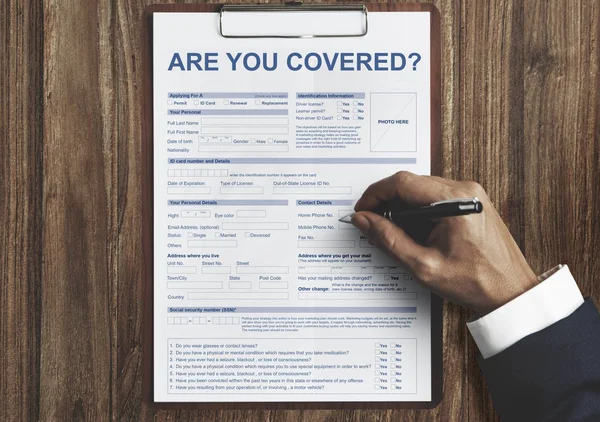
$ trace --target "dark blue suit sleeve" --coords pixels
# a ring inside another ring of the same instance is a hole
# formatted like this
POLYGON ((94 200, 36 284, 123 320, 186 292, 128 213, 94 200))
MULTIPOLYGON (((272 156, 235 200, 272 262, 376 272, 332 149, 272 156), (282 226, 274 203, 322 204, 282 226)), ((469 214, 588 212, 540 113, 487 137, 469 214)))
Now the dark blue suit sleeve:
POLYGON ((503 421, 561 421, 600 421, 600 315, 592 300, 588 298, 580 307, 569 316, 539 332, 529 335, 502 352, 487 359, 479 358, 479 363, 490 390, 495 407, 503 421))

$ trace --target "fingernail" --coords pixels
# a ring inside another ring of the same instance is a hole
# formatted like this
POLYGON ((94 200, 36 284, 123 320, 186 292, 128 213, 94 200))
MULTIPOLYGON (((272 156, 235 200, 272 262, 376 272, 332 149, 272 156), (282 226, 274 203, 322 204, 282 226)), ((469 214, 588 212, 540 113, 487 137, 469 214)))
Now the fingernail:
POLYGON ((353 216, 351 221, 354 226, 358 229, 364 234, 365 234, 369 231, 370 225, 370 221, 363 215, 359 213, 358 213, 353 216))

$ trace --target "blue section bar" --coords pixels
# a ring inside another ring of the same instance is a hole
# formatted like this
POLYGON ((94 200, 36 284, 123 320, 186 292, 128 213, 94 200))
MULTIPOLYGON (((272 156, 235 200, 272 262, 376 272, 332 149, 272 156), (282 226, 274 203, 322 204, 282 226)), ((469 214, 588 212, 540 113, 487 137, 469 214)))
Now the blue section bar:
POLYGON ((313 313, 317 314, 328 313, 417 313, 417 307, 216 307, 212 308, 204 307, 168 307, 168 313, 313 313))
POLYGON ((296 96, 297 99, 365 99, 365 93, 338 93, 322 92, 324 93, 299 92, 296 96))
POLYGON ((417 158, 320 158, 316 157, 306 158, 273 158, 262 157, 258 158, 168 158, 168 164, 417 164, 417 158))
POLYGON ((287 99, 288 97, 288 93, 263 93, 259 92, 253 93, 227 92, 168 92, 168 98, 177 99, 196 99, 207 98, 216 99, 220 98, 225 99, 236 98, 272 99, 274 98, 287 99))
POLYGON ((254 115, 252 116, 261 115, 288 115, 288 109, 169 109, 167 111, 168 115, 230 115, 254 115))
POLYGON ((321 199, 317 200, 296 200, 296 205, 299 206, 352 206, 355 202, 352 200, 328 200, 321 199))
POLYGON ((214 199, 216 200, 168 200, 168 205, 171 206, 240 206, 249 205, 272 206, 288 206, 288 200, 221 200, 214 199))

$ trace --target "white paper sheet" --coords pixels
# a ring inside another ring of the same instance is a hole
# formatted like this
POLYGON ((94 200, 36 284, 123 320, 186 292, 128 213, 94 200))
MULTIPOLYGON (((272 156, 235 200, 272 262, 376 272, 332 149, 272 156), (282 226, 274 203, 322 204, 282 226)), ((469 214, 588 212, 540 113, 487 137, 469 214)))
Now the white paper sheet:
MULTIPOLYGON (((337 220, 350 211, 368 184, 403 169, 422 174, 430 174, 430 26, 428 13, 369 13, 369 34, 359 38, 285 39, 225 39, 218 35, 218 13, 154 13, 154 339, 155 400, 204 402, 431 401, 430 296, 399 265, 374 248, 352 227, 337 220)), ((262 28, 261 18, 247 20, 248 30, 262 28)))

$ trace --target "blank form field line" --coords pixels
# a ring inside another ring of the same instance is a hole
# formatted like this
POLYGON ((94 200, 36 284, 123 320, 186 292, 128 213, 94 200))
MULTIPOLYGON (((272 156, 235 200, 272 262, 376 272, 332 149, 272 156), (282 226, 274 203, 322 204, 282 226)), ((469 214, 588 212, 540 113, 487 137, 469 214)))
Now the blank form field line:
POLYGON ((288 287, 288 282, 276 281, 263 281, 259 282, 259 288, 262 289, 287 289, 288 287))
POLYGON ((230 274, 231 272, 231 267, 227 266, 202 266, 201 269, 202 274, 230 274))
POLYGON ((241 134, 245 135, 274 134, 288 134, 289 130, 288 126, 260 126, 256 125, 252 126, 246 125, 248 126, 223 126, 219 127, 215 126, 203 126, 201 129, 201 134, 206 135, 236 135, 241 134))
POLYGON ((265 218, 266 216, 266 210, 237 210, 236 213, 236 217, 241 218, 265 218))
POLYGON ((250 144, 212 143, 204 144, 200 143, 198 149, 199 152, 274 152, 288 152, 289 148, 287 144, 280 145, 266 144, 267 145, 259 144, 250 144))
POLYGON ((188 240, 188 247, 209 248, 237 248, 237 240, 188 240))
POLYGON ((298 273, 301 274, 330 274, 331 272, 331 267, 309 266, 306 266, 302 267, 298 267, 298 273))
POLYGON ((278 125, 287 127, 289 124, 289 119, 286 117, 258 117, 254 116, 252 117, 206 117, 201 119, 201 125, 206 126, 217 126, 221 127, 230 126, 271 126, 278 125))
POLYGON ((194 266, 167 266, 167 273, 170 274, 194 274, 197 272, 197 268, 194 266))
POLYGON ((257 186, 235 186, 233 187, 220 187, 220 193, 223 194, 263 194, 263 187, 257 186))
POLYGON ((352 188, 348 186, 278 186, 273 188, 273 194, 305 194, 318 195, 322 194, 326 195, 337 194, 352 194, 352 188))
POLYGON ((182 210, 180 215, 184 218, 208 218, 212 215, 211 214, 210 210, 182 210))
POLYGON ((290 295, 286 292, 188 292, 188 300, 287 300, 290 295))
POLYGON ((338 222, 338 229, 343 230, 358 230, 351 224, 350 224, 342 222, 338 222))
POLYGON ((229 284, 229 288, 232 289, 251 289, 252 285, 252 282, 248 281, 230 281, 229 284))
POLYGON ((298 240, 298 248, 354 248, 356 244, 354 240, 298 240))
POLYGON ((369 300, 417 300, 417 293, 413 292, 374 292, 364 291, 362 292, 298 292, 298 299, 303 300, 369 300))
POLYGON ((167 282, 167 289, 188 289, 192 290, 197 289, 220 289, 223 287, 223 283, 219 281, 204 281, 200 282, 167 282))
POLYGON ((239 274, 289 274, 289 267, 285 266, 237 266, 235 271, 239 274))
POLYGON ((289 230, 289 222, 222 222, 222 230, 289 230))
POLYGON ((167 187, 167 193, 170 194, 185 195, 210 194, 211 192, 211 188, 207 186, 200 186, 198 187, 167 187))

